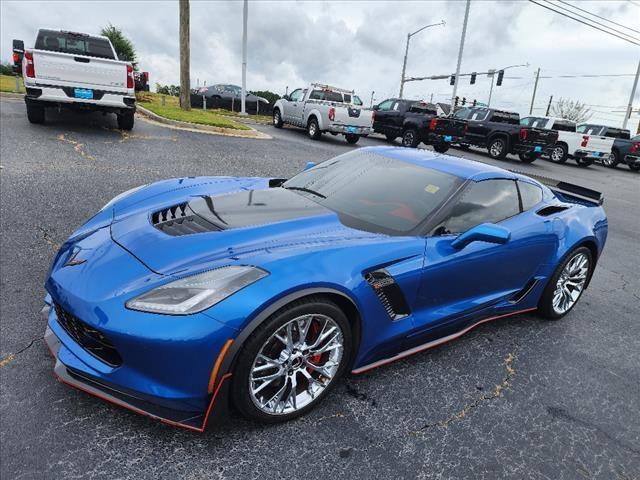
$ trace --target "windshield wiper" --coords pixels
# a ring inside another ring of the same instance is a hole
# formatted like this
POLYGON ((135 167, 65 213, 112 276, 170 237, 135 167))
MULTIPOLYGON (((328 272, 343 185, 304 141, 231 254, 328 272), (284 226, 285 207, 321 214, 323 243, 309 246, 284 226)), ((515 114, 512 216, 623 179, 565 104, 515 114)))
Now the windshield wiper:
POLYGON ((318 192, 308 188, 291 186, 283 187, 283 188, 298 191, 309 193, 311 194, 319 197, 324 199, 328 198, 326 196, 318 192))

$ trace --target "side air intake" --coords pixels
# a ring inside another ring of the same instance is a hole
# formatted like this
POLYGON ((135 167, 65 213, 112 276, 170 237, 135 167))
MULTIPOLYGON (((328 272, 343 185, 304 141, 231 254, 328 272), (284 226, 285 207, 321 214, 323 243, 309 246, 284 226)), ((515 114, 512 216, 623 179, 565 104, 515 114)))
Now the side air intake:
POLYGON ((364 274, 365 279, 373 289, 387 313, 392 320, 397 320, 405 317, 409 315, 410 311, 403 294, 400 288, 393 277, 384 269, 380 269, 364 274))

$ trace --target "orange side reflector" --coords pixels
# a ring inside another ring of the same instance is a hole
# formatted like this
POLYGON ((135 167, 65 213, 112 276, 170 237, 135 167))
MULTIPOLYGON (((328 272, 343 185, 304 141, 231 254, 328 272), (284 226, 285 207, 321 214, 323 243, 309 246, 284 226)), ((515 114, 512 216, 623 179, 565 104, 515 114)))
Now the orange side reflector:
POLYGON ((227 351, 233 342, 233 339, 228 339, 222 348, 217 358, 212 371, 211 374, 208 386, 208 393, 213 393, 213 391, 218 372, 227 351))

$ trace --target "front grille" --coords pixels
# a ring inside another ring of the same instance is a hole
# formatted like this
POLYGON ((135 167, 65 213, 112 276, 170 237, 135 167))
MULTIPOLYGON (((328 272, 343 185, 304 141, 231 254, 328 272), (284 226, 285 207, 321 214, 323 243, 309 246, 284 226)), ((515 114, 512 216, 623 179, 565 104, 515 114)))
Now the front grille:
POLYGON ((395 281, 395 280, 385 269, 379 269, 365 274, 365 279, 373 289, 380 301, 384 309, 392 320, 398 320, 407 316, 410 312, 402 291, 395 281))
POLYGON ((54 302, 54 307, 59 324, 72 339, 86 351, 103 362, 113 367, 119 367, 122 363, 122 359, 112 343, 99 331, 90 326, 66 311, 58 304, 54 302))
POLYGON ((172 236, 177 236, 208 232, 220 230, 218 227, 192 212, 187 203, 183 203, 154 212, 151 217, 152 224, 161 231, 172 236))

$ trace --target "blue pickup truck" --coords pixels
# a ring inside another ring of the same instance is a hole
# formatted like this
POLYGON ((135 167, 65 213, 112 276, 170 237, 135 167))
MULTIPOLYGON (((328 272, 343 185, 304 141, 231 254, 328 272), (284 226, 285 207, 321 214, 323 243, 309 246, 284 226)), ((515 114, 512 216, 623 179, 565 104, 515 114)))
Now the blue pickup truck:
POLYGON ((612 153, 610 157, 603 157, 602 162, 606 167, 615 168, 620 163, 625 164, 633 171, 640 171, 640 135, 631 137, 629 130, 600 125, 588 124, 582 124, 577 127, 577 131, 587 134, 594 135, 599 135, 614 138, 614 142, 612 148, 612 153))

